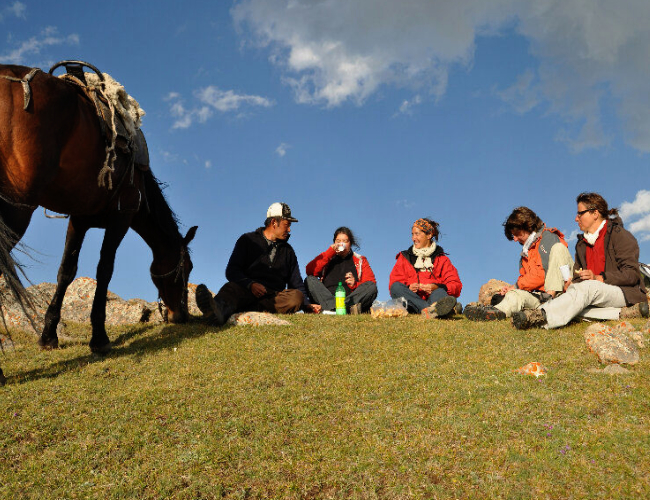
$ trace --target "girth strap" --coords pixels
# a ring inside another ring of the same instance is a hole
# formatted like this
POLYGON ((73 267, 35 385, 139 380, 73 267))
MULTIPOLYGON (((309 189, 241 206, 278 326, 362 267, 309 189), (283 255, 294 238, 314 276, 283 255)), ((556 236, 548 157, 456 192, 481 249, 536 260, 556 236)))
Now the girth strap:
POLYGON ((33 68, 25 77, 21 79, 10 76, 4 75, 0 75, 0 77, 11 81, 18 82, 22 83, 24 94, 24 110, 27 110, 31 97, 31 91, 29 83, 33 78, 37 72, 41 71, 40 68, 33 68))

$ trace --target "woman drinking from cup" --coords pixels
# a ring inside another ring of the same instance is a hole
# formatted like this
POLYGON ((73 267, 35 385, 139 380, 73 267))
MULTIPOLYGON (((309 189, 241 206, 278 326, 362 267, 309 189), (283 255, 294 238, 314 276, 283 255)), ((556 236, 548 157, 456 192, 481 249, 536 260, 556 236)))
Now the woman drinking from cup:
POLYGON ((396 262, 391 272, 389 282, 390 295, 393 299, 402 298, 406 299, 408 311, 412 313, 420 313, 428 317, 438 318, 447 317, 454 313, 457 302, 456 298, 460 295, 462 285, 457 271, 443 250, 437 243, 439 233, 438 229, 439 223, 427 218, 420 218, 412 226, 412 238, 413 244, 410 248, 399 253, 396 257, 396 262))
POLYGON ((367 259, 363 256, 352 251, 352 247, 359 248, 354 235, 348 227, 340 227, 334 232, 333 243, 324 252, 320 254, 307 265, 305 285, 310 296, 312 303, 320 304, 323 312, 331 312, 335 310, 335 291, 340 281, 346 290, 345 306, 352 315, 368 311, 377 295, 376 279, 367 259))

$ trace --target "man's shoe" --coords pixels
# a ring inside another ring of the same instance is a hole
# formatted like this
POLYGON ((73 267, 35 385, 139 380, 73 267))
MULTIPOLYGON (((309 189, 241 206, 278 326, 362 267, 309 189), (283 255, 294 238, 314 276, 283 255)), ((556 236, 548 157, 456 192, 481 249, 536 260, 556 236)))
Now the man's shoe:
POLYGON ((649 314, 649 307, 648 302, 641 302, 628 307, 623 307, 620 312, 619 319, 647 318, 649 314))
POLYGON ((435 302, 427 308, 422 311, 422 315, 428 318, 440 318, 448 316, 454 312, 454 308, 457 302, 455 298, 451 296, 446 296, 435 302))
POLYGON ((512 314, 512 323, 515 328, 519 330, 545 326, 546 322, 545 310, 541 309, 525 309, 512 314))
POLYGON ((208 288, 203 284, 197 286, 195 297, 197 306, 201 311, 203 315, 203 319, 209 324, 217 326, 222 326, 228 318, 224 313, 224 312, 212 295, 208 288))
POLYGON ((492 306, 485 306, 479 304, 475 305, 469 305, 465 307, 464 314, 469 320, 476 321, 490 321, 506 319, 506 314, 502 311, 492 306))

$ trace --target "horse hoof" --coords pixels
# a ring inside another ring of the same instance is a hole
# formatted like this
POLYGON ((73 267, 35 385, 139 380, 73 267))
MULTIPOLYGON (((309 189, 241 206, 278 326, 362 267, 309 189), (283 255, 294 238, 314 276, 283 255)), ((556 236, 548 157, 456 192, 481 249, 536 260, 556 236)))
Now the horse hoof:
POLYGON ((110 352, 112 348, 112 344, 109 342, 105 344, 100 346, 90 345, 90 349, 92 353, 100 355, 105 355, 109 353, 110 352))
POLYGON ((38 343, 39 346, 44 350, 49 350, 56 349, 59 347, 58 338, 51 339, 46 341, 47 340, 43 340, 43 338, 39 338, 38 343))

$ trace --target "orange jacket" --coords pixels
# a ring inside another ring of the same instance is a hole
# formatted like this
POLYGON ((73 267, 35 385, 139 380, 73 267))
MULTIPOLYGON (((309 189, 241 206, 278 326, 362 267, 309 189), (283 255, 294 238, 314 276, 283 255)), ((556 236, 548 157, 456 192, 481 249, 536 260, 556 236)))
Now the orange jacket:
POLYGON ((545 275, 545 266, 548 266, 548 260, 552 246, 557 243, 562 243, 565 247, 568 246, 562 233, 555 228, 547 228, 545 225, 542 231, 538 236, 528 250, 528 257, 522 255, 520 262, 520 275, 516 283, 518 289, 529 291, 544 291, 545 275))

